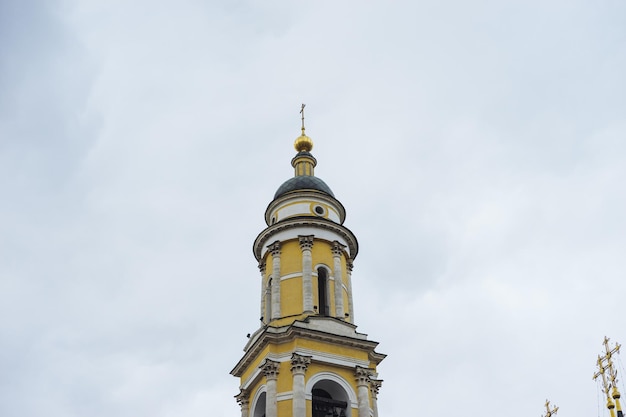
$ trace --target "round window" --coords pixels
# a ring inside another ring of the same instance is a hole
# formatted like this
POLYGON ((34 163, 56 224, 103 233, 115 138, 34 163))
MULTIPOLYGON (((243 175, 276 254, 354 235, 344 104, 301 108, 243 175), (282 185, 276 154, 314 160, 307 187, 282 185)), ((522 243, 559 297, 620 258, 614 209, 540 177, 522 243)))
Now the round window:
POLYGON ((326 212, 322 206, 316 206, 314 209, 315 213, 321 216, 322 215, 326 212))

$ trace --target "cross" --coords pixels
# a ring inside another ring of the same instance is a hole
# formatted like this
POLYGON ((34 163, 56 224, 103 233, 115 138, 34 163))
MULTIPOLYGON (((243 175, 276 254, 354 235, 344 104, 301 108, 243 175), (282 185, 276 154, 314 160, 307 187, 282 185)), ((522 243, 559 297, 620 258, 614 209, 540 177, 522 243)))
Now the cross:
POLYGON ((602 376, 603 391, 607 396, 608 399, 609 397, 610 385, 607 381, 605 373, 605 368, 603 362, 603 358, 599 356, 598 355, 597 364, 599 370, 593 376, 594 381, 596 379, 600 376, 602 376))
POLYGON ((302 134, 303 136, 305 131, 304 120, 304 109, 306 105, 303 103, 301 106, 300 114, 301 114, 302 125, 301 130, 302 130, 302 134))
MULTIPOLYGON (((610 380, 614 387, 617 380, 617 370, 613 367, 612 355, 619 352, 621 345, 617 343, 613 349, 610 349, 609 344, 610 339, 605 336, 603 343, 606 352, 605 356, 598 358, 598 361, 607 362, 607 366, 610 380)), ((604 368, 600 370, 603 374, 604 368)))
POLYGON ((619 353, 620 345, 616 343, 615 347, 612 349, 609 348, 609 341, 610 339, 605 336, 603 343, 605 347, 606 355, 601 359, 606 359, 610 364, 611 362, 611 358, 613 353, 619 353))
POLYGON ((551 410, 550 408, 550 404, 549 400, 546 400, 545 406, 547 412, 545 416, 542 417, 550 417, 556 414, 558 410, 558 407, 554 406, 551 410))

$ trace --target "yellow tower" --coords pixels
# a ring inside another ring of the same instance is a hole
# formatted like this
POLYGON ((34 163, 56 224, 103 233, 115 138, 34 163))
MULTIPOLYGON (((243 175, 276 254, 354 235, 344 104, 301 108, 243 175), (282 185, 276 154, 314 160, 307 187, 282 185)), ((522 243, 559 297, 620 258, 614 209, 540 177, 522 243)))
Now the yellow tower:
POLYGON ((241 417, 323 417, 327 416, 364 417, 378 417, 377 396, 382 381, 378 379, 376 367, 386 356, 374 351, 378 343, 367 339, 367 335, 355 331, 351 278, 352 267, 358 251, 358 242, 352 232, 344 226, 345 209, 325 183, 314 175, 316 160, 311 153, 313 141, 305 135, 303 105, 302 110, 302 134, 295 140, 296 156, 291 160, 296 174, 280 186, 264 213, 267 226, 254 241, 253 250, 261 272, 261 326, 250 338, 244 349, 245 354, 230 373, 240 379, 240 392, 236 398, 241 407, 241 417))

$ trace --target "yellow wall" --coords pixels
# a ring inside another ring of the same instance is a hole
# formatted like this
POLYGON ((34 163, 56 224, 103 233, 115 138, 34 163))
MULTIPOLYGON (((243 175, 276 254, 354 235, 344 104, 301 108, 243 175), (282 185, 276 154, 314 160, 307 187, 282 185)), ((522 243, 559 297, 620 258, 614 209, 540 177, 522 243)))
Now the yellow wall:
MULTIPOLYGON (((275 326, 288 324, 293 321, 302 318, 303 308, 302 265, 302 253, 298 239, 287 241, 281 242, 280 269, 280 274, 283 278, 280 283, 281 315, 284 319, 272 321, 271 325, 275 326), (293 275, 292 277, 284 278, 293 275)), ((317 272, 317 268, 323 265, 329 270, 329 278, 334 277, 333 269, 334 265, 334 259, 332 253, 332 243, 321 240, 315 240, 312 249, 313 283, 313 304, 319 308, 317 272)), ((265 257, 266 267, 263 282, 263 288, 266 288, 273 273, 273 256, 268 252, 265 257)), ((334 316, 335 311, 335 285, 334 280, 328 280, 328 287, 329 315, 334 316)), ((347 281, 346 258, 344 253, 341 257, 341 265, 342 271, 341 282, 347 289, 347 281)), ((347 290, 342 287, 342 295, 344 312, 348 313, 350 309, 347 290)), ((266 314, 267 308, 263 313, 266 314)))

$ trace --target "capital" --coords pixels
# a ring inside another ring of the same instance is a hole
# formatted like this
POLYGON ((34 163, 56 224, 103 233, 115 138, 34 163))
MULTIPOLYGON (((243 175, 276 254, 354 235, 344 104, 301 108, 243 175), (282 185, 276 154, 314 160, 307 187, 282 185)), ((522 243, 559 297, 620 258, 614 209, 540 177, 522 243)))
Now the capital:
POLYGON ((268 246, 268 248, 273 256, 280 256, 280 250, 281 246, 280 241, 275 241, 275 242, 268 246))
POLYGON ((311 362, 311 356, 300 355, 294 352, 291 359, 291 370, 293 374, 303 374, 307 371, 308 366, 311 362))
POLYGON ((364 386, 362 385, 368 386, 371 380, 370 378, 372 375, 372 370, 358 366, 356 366, 355 371, 355 379, 356 377, 357 386, 364 386))
POLYGON ((311 250, 314 242, 314 237, 313 235, 305 236, 299 235, 299 240, 300 246, 303 251, 306 250, 311 250))
POLYGON ((352 259, 348 258, 346 262, 346 268, 348 273, 352 273, 354 265, 352 259))
POLYGON ((337 241, 334 241, 332 245, 332 252, 333 256, 338 257, 343 253, 343 249, 345 248, 345 245, 343 245, 337 241))
POLYGON ((263 261, 259 262, 258 267, 261 274, 264 274, 265 272, 266 267, 266 263, 263 259, 263 261))
POLYGON ((373 397, 376 398, 379 392, 379 390, 382 385, 383 380, 381 380, 370 378, 370 389, 373 397))
POLYGON ((279 372, 279 369, 280 363, 269 359, 265 359, 265 360, 260 366, 263 372, 267 379, 276 379, 279 372))
POLYGON ((239 394, 235 396, 237 402, 242 408, 246 407, 249 403, 249 391, 245 389, 241 388, 239 394))

